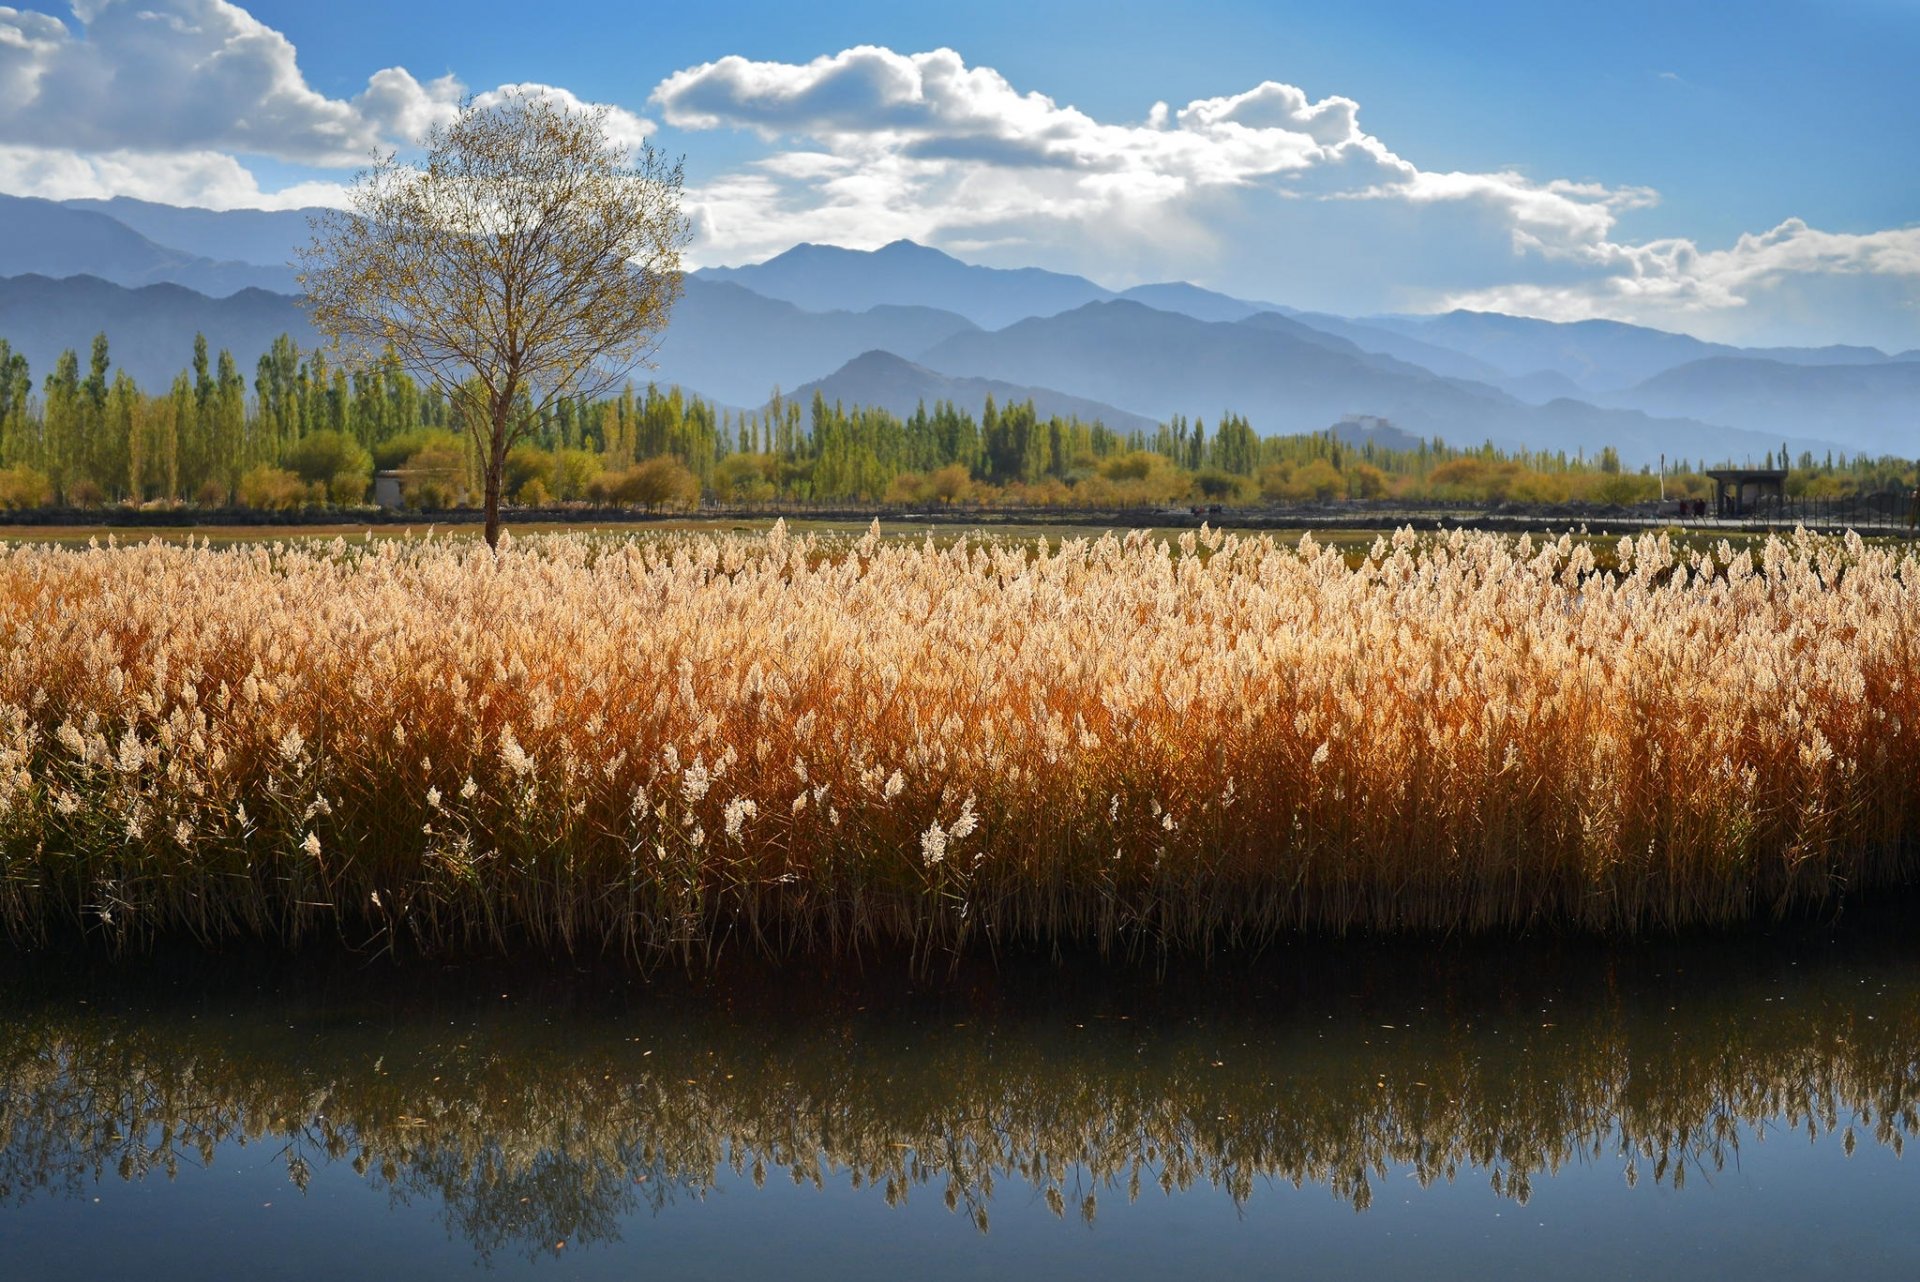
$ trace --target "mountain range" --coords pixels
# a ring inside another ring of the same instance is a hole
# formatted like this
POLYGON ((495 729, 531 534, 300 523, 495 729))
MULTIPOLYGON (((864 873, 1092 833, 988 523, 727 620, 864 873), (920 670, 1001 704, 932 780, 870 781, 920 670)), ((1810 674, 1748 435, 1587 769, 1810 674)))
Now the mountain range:
MULTIPOLYGON (((1592 453, 1611 444, 1632 464, 1658 458, 1753 458, 1780 448, 1914 455, 1920 418, 1920 351, 1892 354, 1864 347, 1744 349, 1610 320, 1561 323, 1483 312, 1345 317, 1311 313, 1176 281, 1115 290, 1064 272, 977 266, 902 240, 870 252, 803 243, 762 263, 690 272, 650 374, 731 406, 763 405, 773 390, 907 411, 943 398, 977 412, 986 398, 1032 400, 1041 412, 1096 417, 1123 431, 1180 414, 1212 421, 1227 410, 1245 415, 1261 433, 1318 431, 1359 416, 1381 417, 1418 436, 1592 453)), ((165 385, 186 362, 197 330, 247 368, 285 330, 304 345, 317 341, 295 297, 290 257, 308 239, 311 211, 193 210, 124 199, 60 202, 0 195, 0 333, 43 374, 63 348, 83 350, 97 331, 108 332, 113 357, 147 386, 165 385)))

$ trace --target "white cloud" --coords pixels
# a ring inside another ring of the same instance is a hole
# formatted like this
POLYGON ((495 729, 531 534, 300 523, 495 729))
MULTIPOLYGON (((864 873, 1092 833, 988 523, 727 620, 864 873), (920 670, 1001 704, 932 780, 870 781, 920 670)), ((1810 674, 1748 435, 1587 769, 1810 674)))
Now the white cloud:
MULTIPOLYGON (((569 112, 582 113, 597 110, 604 112, 603 126, 607 137, 630 154, 637 152, 657 128, 654 123, 618 106, 592 103, 561 87, 529 82, 507 85, 473 96, 475 105, 482 108, 498 107, 510 95, 542 98, 569 112)), ((453 118, 455 112, 451 109, 432 123, 445 123, 453 118)))
POLYGON ((1857 291, 1856 314, 1827 316, 1829 338, 1868 341, 1887 318, 1879 312, 1887 306, 1912 313, 1920 303, 1920 226, 1858 234, 1824 232, 1790 218, 1767 232, 1743 234, 1727 249, 1703 251, 1689 240, 1673 239, 1637 245, 1599 245, 1591 253, 1598 271, 1585 278, 1563 283, 1514 282, 1451 295, 1449 305, 1482 310, 1510 311, 1564 321, 1599 316, 1758 338, 1779 337, 1769 310, 1781 310, 1790 299, 1857 291))
POLYGON ((281 209, 344 204, 344 187, 337 182, 303 181, 271 192, 262 190, 254 174, 229 154, 210 150, 165 153, 118 151, 84 154, 62 149, 0 144, 0 192, 58 200, 126 196, 163 203, 216 209, 249 208, 281 209))
POLYGON ((754 132, 773 149, 767 157, 692 191, 702 262, 761 258, 805 239, 869 248, 900 237, 976 252, 986 260, 1080 270, 1113 283, 1175 275, 1311 306, 1351 311, 1478 306, 1560 318, 1601 316, 1776 338, 1783 297, 1843 297, 1850 282, 1880 301, 1871 324, 1894 318, 1920 342, 1920 229, 1841 236, 1793 222, 1714 251, 1677 237, 1633 242, 1620 235, 1621 216, 1657 205, 1657 193, 1643 187, 1531 178, 1516 172, 1426 172, 1361 127, 1359 103, 1277 82, 1175 108, 1156 101, 1140 123, 1113 124, 1011 84, 992 68, 970 67, 951 49, 911 55, 865 46, 795 64, 728 57, 673 73, 652 94, 667 124, 690 130, 730 128, 754 132))
MULTIPOLYGON (((235 155, 260 156, 324 170, 358 167, 380 150, 419 142, 431 128, 454 119, 466 89, 452 74, 424 83, 402 67, 375 70, 363 91, 349 99, 329 98, 307 84, 291 41, 228 0, 74 0, 72 26, 50 15, 0 6, 0 187, 25 194, 97 194, 107 190, 217 208, 238 204, 268 206, 338 200, 338 189, 325 182, 265 193, 235 155)), ((627 110, 609 107, 608 126, 617 143, 635 149, 653 126, 627 110)), ((576 110, 591 106, 562 87, 528 84, 489 90, 474 99, 484 107, 512 88, 545 96, 576 110)))
POLYGON ((77 29, 45 15, 0 9, 0 142, 100 151, 125 150, 180 151, 207 148, 265 155, 303 163, 341 165, 360 161, 397 125, 427 113, 434 98, 457 97, 457 86, 444 81, 424 87, 402 70, 381 72, 355 102, 330 99, 310 87, 299 70, 292 42, 226 0, 83 0, 73 6, 77 29))

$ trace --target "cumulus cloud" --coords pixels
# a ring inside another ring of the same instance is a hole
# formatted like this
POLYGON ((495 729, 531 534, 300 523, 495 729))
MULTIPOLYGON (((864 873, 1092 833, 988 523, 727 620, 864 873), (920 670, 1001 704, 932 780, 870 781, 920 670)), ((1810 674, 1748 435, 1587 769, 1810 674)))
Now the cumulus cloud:
MULTIPOLYGON (((604 126, 607 138, 630 154, 637 152, 656 130, 654 123, 619 106, 592 103, 561 87, 529 82, 506 85, 475 95, 472 100, 477 107, 486 108, 497 106, 511 94, 542 98, 567 111, 581 113, 598 110, 604 113, 604 126)), ((443 117, 430 123, 444 123, 453 118, 455 112, 449 109, 443 117)), ((419 134, 409 135, 416 138, 425 134, 423 129, 419 134)))
POLYGON ((874 245, 904 233, 924 239, 1043 246, 1070 240, 1102 254, 1134 240, 1128 259, 1150 272, 1199 252, 1223 262, 1245 247, 1224 238, 1216 215, 1288 200, 1390 201, 1413 206, 1447 201, 1496 211, 1510 253, 1573 254, 1605 237, 1619 213, 1651 201, 1651 192, 1569 183, 1535 184, 1516 174, 1427 174, 1361 128, 1359 103, 1340 95, 1314 99, 1299 87, 1270 80, 1241 93, 1195 100, 1178 109, 1155 102, 1142 123, 1106 123, 1038 92, 1022 92, 991 68, 970 67, 951 49, 908 55, 865 45, 798 65, 726 57, 669 75, 652 94, 667 123, 685 129, 742 128, 777 146, 806 143, 697 192, 712 255, 775 251, 794 239, 794 227, 874 245))
POLYGON ((1362 128, 1359 103, 1275 81, 1176 107, 1156 101, 1140 123, 1103 122, 1041 93, 1020 90, 991 68, 969 66, 951 49, 909 55, 867 45, 796 64, 727 57, 669 75, 651 96, 667 123, 686 130, 750 130, 773 148, 767 157, 693 191, 701 259, 724 262, 766 256, 805 238, 868 247, 904 236, 1013 263, 1043 261, 1118 283, 1172 274, 1338 310, 1480 306, 1558 318, 1601 315, 1707 329, 1780 294, 1785 281, 1862 279, 1884 294, 1913 296, 1920 281, 1913 230, 1838 236, 1791 222, 1717 251, 1677 238, 1636 241, 1621 236, 1622 217, 1657 205, 1657 193, 1643 187, 1532 178, 1517 172, 1427 172, 1362 128))
POLYGON ((0 192, 58 200, 127 196, 162 203, 216 209, 251 208, 281 209, 343 205, 346 191, 340 183, 323 180, 303 181, 270 192, 262 189, 255 175, 230 154, 207 150, 160 153, 119 150, 86 154, 63 149, 0 144, 0 192))
MULTIPOLYGON (((1741 312, 1760 311, 1791 296, 1833 295, 1835 285, 1858 284, 1863 294, 1912 313, 1920 296, 1920 226, 1860 234, 1823 232, 1794 217, 1763 233, 1746 233, 1725 249, 1703 250, 1687 239, 1668 239, 1636 245, 1597 244, 1591 252, 1596 272, 1564 284, 1519 281, 1453 294, 1446 300, 1453 306, 1520 313, 1558 320, 1576 320, 1597 316, 1698 328, 1701 321, 1730 334, 1766 332, 1767 317, 1743 326, 1741 312)), ((1869 332, 1851 328, 1843 315, 1833 336, 1868 342, 1869 332)))
MULTIPOLYGON (((408 146, 454 118, 467 89, 452 74, 423 82, 401 66, 378 69, 352 98, 330 98, 308 85, 289 39, 228 0, 74 0, 72 25, 50 15, 0 6, 0 179, 12 192, 93 192, 113 183, 127 194, 206 205, 287 203, 294 193, 263 193, 234 155, 260 156, 321 169, 357 166, 382 149, 408 146)), ((517 88, 583 111, 590 105, 564 88, 526 83, 482 92, 474 100, 484 106, 517 88)), ((608 125, 617 142, 636 149, 653 126, 627 110, 608 108, 608 125)), ((298 199, 329 194, 325 183, 297 191, 298 199)))
POLYGON ((903 235, 949 245, 996 246, 1006 253, 1071 250, 1082 260, 1105 260, 1108 277, 1117 261, 1150 270, 1194 271, 1196 262, 1223 261, 1234 249, 1203 216, 1211 191, 1244 188, 1294 195, 1318 191, 1326 181, 1352 192, 1409 178, 1415 171, 1358 128, 1357 105, 1344 97, 1312 101, 1297 88, 1270 82, 1240 96, 1196 101, 1177 112, 1157 103, 1143 123, 1109 124, 1038 92, 1021 92, 992 68, 970 67, 951 49, 908 55, 867 45, 798 65, 729 57, 673 73, 651 98, 668 124, 684 129, 742 128, 774 143, 810 142, 703 186, 694 196, 704 252, 714 260, 775 252, 802 238, 872 246, 903 235))
POLYGON ((291 41, 226 0, 84 0, 73 5, 75 28, 51 16, 0 7, 0 142, 93 151, 221 149, 320 165, 353 164, 386 139, 427 120, 459 96, 459 84, 445 79, 424 85, 402 69, 376 73, 362 96, 350 101, 329 98, 309 87, 299 69, 291 41))

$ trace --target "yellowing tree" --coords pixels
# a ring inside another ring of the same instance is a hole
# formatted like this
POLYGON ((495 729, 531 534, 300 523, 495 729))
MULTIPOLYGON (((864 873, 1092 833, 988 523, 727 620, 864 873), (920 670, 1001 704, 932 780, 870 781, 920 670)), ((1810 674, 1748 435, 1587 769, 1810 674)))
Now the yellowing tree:
POLYGON ((508 452, 540 410, 566 396, 599 396, 652 354, 680 291, 680 256, 690 230, 681 208, 682 170, 647 145, 633 153, 610 136, 605 109, 575 110, 537 94, 510 91, 488 106, 467 102, 454 122, 431 131, 418 164, 389 153, 355 179, 345 208, 316 220, 314 241, 301 253, 301 280, 315 325, 356 359, 368 362, 390 348, 406 366, 439 385, 481 429, 486 539, 497 546, 502 479, 508 452))

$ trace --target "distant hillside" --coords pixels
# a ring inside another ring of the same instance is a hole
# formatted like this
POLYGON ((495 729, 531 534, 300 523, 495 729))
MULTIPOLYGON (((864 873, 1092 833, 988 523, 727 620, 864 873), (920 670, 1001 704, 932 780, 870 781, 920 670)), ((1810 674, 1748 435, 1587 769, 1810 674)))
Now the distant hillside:
POLYGON ((1349 418, 1329 428, 1330 435, 1342 444, 1358 449, 1371 445, 1379 450, 1402 452, 1417 450, 1423 443, 1423 438, 1402 430, 1384 420, 1369 418, 1349 418))
POLYGON ((327 212, 317 208, 282 211, 240 209, 221 211, 161 204, 122 197, 105 200, 78 199, 60 202, 64 208, 107 215, 154 242, 189 254, 222 261, 230 260, 276 268, 286 268, 296 248, 311 241, 309 218, 327 212))
POLYGON ((730 405, 760 405, 777 385, 787 390, 842 366, 859 354, 878 348, 917 351, 975 327, 963 317, 931 308, 884 306, 860 312, 810 312, 730 283, 692 274, 685 279, 685 294, 675 307, 655 361, 658 379, 698 388, 730 405))
POLYGON ((947 401, 978 416, 990 395, 998 405, 1032 402, 1039 417, 1077 418, 1086 422, 1098 421, 1120 433, 1136 430, 1151 432, 1157 427, 1157 421, 1115 407, 1042 387, 1019 385, 992 379, 952 377, 918 365, 886 351, 870 351, 856 358, 826 378, 793 388, 792 399, 809 403, 817 390, 828 402, 882 408, 904 419, 918 406, 947 401))
MULTIPOLYGON (((950 374, 1053 387, 1160 419, 1178 413, 1213 420, 1225 409, 1246 415, 1261 434, 1313 432, 1354 415, 1379 416, 1420 437, 1440 436, 1457 445, 1483 442, 1593 453, 1612 443, 1632 463, 1651 463, 1660 455, 1715 458, 1777 449, 1779 440, 1693 421, 1658 419, 1639 412, 1562 400, 1534 407, 1485 385, 1440 377, 1405 362, 1361 351, 1351 343, 1270 313, 1232 324, 1204 322, 1126 302, 1093 303, 1060 316, 1028 320, 1000 331, 959 334, 922 353, 921 363, 950 374)), ((1796 448, 1831 448, 1831 442, 1807 443, 1796 448)))
POLYGON ((937 250, 903 240, 869 252, 815 244, 801 244, 765 262, 749 266, 704 269, 697 275, 710 280, 731 282, 812 311, 863 311, 878 305, 921 305, 958 313, 979 325, 996 328, 1030 316, 1054 314, 1112 294, 1084 278, 1032 268, 1009 270, 968 265, 937 250))
POLYGON ((1267 313, 1238 323, 1205 322, 1127 302, 1094 303, 1060 316, 1027 320, 997 332, 960 334, 922 353, 922 362, 948 373, 997 378, 1017 383, 1056 386, 1067 392, 1124 406, 1162 420, 1175 413, 1212 419, 1226 408, 1246 414, 1264 433, 1318 431, 1351 413, 1377 414, 1431 435, 1434 422, 1451 439, 1478 437, 1498 395, 1470 396, 1433 374, 1406 366, 1382 368, 1387 359, 1368 355, 1349 342, 1267 313))
POLYGON ((804 243, 760 264, 702 269, 697 275, 708 280, 725 280, 812 311, 843 310, 859 311, 885 304, 929 306, 963 315, 983 328, 998 329, 1023 319, 1053 315, 1096 301, 1127 300, 1205 320, 1236 321, 1264 312, 1294 313, 1294 309, 1273 303, 1240 299, 1182 281, 1147 284, 1116 292, 1080 276, 1033 268, 1003 269, 968 264, 941 251, 904 239, 871 251, 804 243))
MULTIPOLYGON (((1389 356, 1446 377, 1467 379, 1502 387, 1507 377, 1499 368, 1459 351, 1422 340, 1394 329, 1322 313, 1289 313, 1299 323, 1346 340, 1364 352, 1389 356)), ((1566 386, 1569 392, 1575 390, 1569 382, 1566 386)))
POLYGON ((1673 413, 1780 435, 1814 435, 1854 443, 1858 450, 1910 457, 1920 452, 1920 361, 1893 360, 1864 365, 1798 365, 1752 358, 1714 357, 1667 370, 1624 392, 1605 398, 1607 403, 1662 413, 1673 413))
POLYGON ((173 282, 217 298, 250 288, 291 289, 293 276, 287 269, 217 261, 155 242, 108 214, 37 199, 0 195, 0 277, 33 274, 50 277, 87 275, 131 287, 173 282))
POLYGON ((88 276, 56 280, 30 274, 0 280, 0 336, 28 358, 36 383, 51 370, 62 349, 74 349, 85 359, 95 333, 107 332, 114 365, 125 369, 148 390, 160 391, 191 361, 194 333, 205 332, 212 350, 229 349, 250 379, 257 359, 283 331, 305 347, 319 342, 302 308, 289 296, 251 289, 216 299, 170 283, 132 289, 88 276))
POLYGON ((1397 331, 1431 344, 1467 354, 1511 376, 1530 376, 1544 371, 1561 375, 1585 392, 1611 392, 1633 386, 1671 368, 1716 356, 1754 356, 1798 365, 1855 364, 1888 359, 1878 349, 1853 347, 1742 349, 1669 332, 1607 320, 1591 320, 1566 323, 1463 310, 1436 316, 1368 317, 1369 326, 1397 331))
POLYGON ((1298 310, 1278 304, 1243 300, 1183 282, 1170 282, 1137 286, 1121 291, 1112 297, 1141 303, 1150 307, 1212 321, 1237 321, 1264 312, 1298 315, 1298 310))

